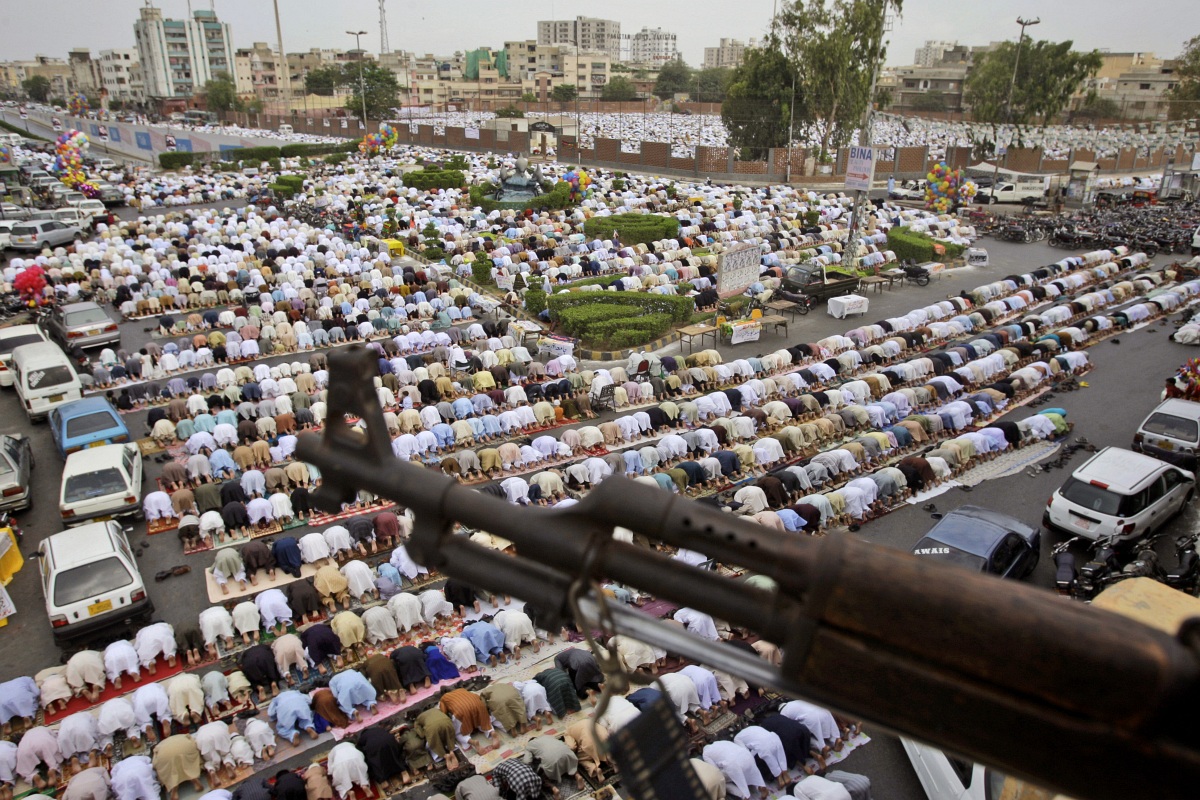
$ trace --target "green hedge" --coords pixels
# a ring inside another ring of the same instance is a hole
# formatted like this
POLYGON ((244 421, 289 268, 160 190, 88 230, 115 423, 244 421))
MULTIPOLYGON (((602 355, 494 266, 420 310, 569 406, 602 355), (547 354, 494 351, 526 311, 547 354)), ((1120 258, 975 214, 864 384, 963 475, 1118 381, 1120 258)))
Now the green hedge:
POLYGON ((324 161, 328 164, 335 165, 343 163, 349 158, 351 154, 346 152, 338 152, 325 157, 324 161))
MULTIPOLYGON (((634 292, 606 292, 594 291, 552 294, 546 301, 551 317, 566 332, 581 339, 589 345, 622 348, 637 346, 653 340, 668 332, 672 326, 690 320, 694 307, 693 298, 634 292)), ((532 291, 526 293, 527 301, 532 291)))
POLYGON ((351 141, 343 143, 297 143, 285 145, 279 148, 279 153, 282 157, 311 156, 324 155, 344 152, 349 153, 358 151, 358 141, 351 141))
MULTIPOLYGON (((496 210, 523 210, 527 209, 538 210, 558 210, 572 207, 574 203, 571 198, 571 186, 564 181, 560 181, 537 197, 516 201, 495 201, 491 196, 495 190, 494 184, 486 183, 469 187, 469 193, 472 204, 487 213, 496 210)), ((550 184, 546 183, 543 188, 550 184)))
POLYGON ((280 184, 285 184, 291 186, 296 192, 303 191, 304 177, 300 175, 288 174, 290 175, 281 175, 276 178, 276 182, 280 184))
POLYGON ((678 235, 680 225, 676 218, 662 215, 625 213, 608 216, 593 217, 585 222, 584 229, 585 234, 592 238, 609 239, 616 233, 624 246, 674 238, 678 235))
POLYGON ((536 316, 547 308, 547 295, 539 288, 530 287, 524 294, 524 308, 530 314, 536 316))
POLYGON ((461 188, 465 182, 464 173, 458 170, 439 170, 426 169, 407 173, 402 176, 403 184, 407 187, 424 190, 437 189, 452 189, 461 188))
POLYGON ((887 232, 888 249, 892 250, 899 260, 912 259, 919 263, 948 260, 961 256, 965 249, 963 246, 946 242, 937 242, 927 234, 908 227, 893 227, 887 232), (944 249, 944 255, 938 255, 934 249, 934 244, 940 244, 944 249))
POLYGON ((286 199, 293 197, 297 190, 291 183, 281 183, 280 182, 268 184, 268 188, 278 197, 286 199))
POLYGON ((185 166, 192 165, 195 161, 195 154, 191 152, 174 151, 160 153, 158 157, 160 167, 166 170, 172 170, 181 168, 185 166))

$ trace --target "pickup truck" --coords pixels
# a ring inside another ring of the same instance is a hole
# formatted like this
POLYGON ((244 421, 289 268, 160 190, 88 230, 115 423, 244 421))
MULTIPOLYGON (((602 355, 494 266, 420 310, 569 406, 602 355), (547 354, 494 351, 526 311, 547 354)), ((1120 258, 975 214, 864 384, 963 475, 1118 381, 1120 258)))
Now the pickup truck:
POLYGON ((794 265, 786 269, 781 281, 781 288, 785 293, 802 294, 818 303, 826 301, 831 297, 857 292, 862 284, 859 277, 828 269, 823 272, 819 267, 804 265, 794 265))
POLYGON ((1043 199, 1045 190, 1041 181, 1015 183, 1002 181, 994 188, 980 188, 975 202, 988 204, 999 203, 1023 203, 1043 199))

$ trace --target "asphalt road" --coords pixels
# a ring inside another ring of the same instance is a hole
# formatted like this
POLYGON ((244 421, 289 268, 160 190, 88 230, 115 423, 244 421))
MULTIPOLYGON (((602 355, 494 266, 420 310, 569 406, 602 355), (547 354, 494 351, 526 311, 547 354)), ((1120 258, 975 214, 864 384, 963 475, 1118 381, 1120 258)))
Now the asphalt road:
MULTIPOLYGON (((1157 402, 1162 381, 1194 352, 1168 341, 1168 329, 1156 326, 1120 337, 1120 344, 1102 343, 1089 350, 1095 368, 1085 379, 1090 387, 1059 396, 1055 403, 1067 409, 1077 435, 1084 435, 1095 444, 1128 446, 1135 427, 1157 402)), ((150 537, 140 523, 131 538, 134 547, 145 547, 139 563, 157 612, 156 618, 173 623, 194 623, 198 613, 208 606, 202 570, 211 563, 211 555, 184 556, 173 532, 150 537), (178 564, 190 565, 191 573, 155 584, 154 574, 178 564)), ((958 269, 924 288, 908 287, 872 294, 868 321, 893 316, 1014 272, 1022 272, 1063 257, 1063 252, 1039 243, 1026 245, 985 240, 993 261, 990 267, 958 269)), ((18 612, 0 632, 0 681, 33 673, 60 660, 61 653, 52 641, 40 590, 36 562, 30 560, 8 588, 18 612)), ((19 517, 26 534, 21 551, 30 554, 42 538, 60 530, 57 502, 62 466, 46 424, 29 425, 12 391, 0 392, 0 433, 21 432, 31 435, 38 463, 33 475, 34 507, 19 517)), ((1023 474, 982 483, 970 494, 954 489, 934 500, 942 513, 967 503, 1003 510, 1037 527, 1047 497, 1066 478, 1067 470, 1057 470, 1031 478, 1023 474)), ((852 754, 841 767, 871 776, 878 796, 901 800, 924 796, 897 739, 870 725, 866 728, 875 741, 852 754)), ((863 527, 859 535, 882 546, 909 549, 932 524, 928 513, 909 505, 863 527)), ((811 341, 855 327, 854 321, 829 318, 822 306, 790 327, 787 341, 811 341)), ((784 338, 766 334, 763 341, 722 349, 730 358, 770 351, 784 344, 784 338)), ((1030 582, 1050 588, 1054 581, 1049 551, 1058 538, 1050 535, 1043 537, 1043 556, 1030 582)), ((123 346, 136 348, 149 339, 150 321, 121 322, 123 346)), ((134 437, 146 436, 144 412, 125 417, 134 437)), ((145 489, 151 489, 160 466, 147 459, 145 489)), ((1178 529, 1194 527, 1194 509, 1174 523, 1178 529)), ((1034 411, 1020 408, 1013 416, 1020 420, 1034 411)), ((1071 460, 1068 469, 1083 462, 1082 452, 1071 460)), ((845 678, 855 680, 852 667, 845 678)))

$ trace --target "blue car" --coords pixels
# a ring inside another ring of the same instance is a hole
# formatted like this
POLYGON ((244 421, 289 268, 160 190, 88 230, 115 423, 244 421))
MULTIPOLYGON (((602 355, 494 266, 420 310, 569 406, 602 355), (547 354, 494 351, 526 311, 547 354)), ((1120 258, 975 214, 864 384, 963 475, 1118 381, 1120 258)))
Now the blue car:
POLYGON ((914 547, 912 552, 919 557, 935 559, 967 568, 971 570, 1013 579, 1021 579, 1031 574, 1040 556, 1040 530, 1002 513, 975 506, 962 506, 944 516, 914 547))
POLYGON ((102 397, 90 397, 61 405, 52 411, 49 418, 51 431, 58 451, 63 457, 86 448, 128 442, 130 438, 128 430, 119 413, 107 399, 102 397))

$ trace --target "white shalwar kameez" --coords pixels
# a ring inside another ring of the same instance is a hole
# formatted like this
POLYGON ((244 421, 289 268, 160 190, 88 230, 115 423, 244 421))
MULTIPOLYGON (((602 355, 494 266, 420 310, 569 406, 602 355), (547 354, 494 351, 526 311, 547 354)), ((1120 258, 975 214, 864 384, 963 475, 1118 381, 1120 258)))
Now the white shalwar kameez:
POLYGON ((400 592, 388 600, 387 607, 394 617, 397 627, 407 632, 413 628, 424 623, 422 603, 414 594, 406 592, 400 592))

